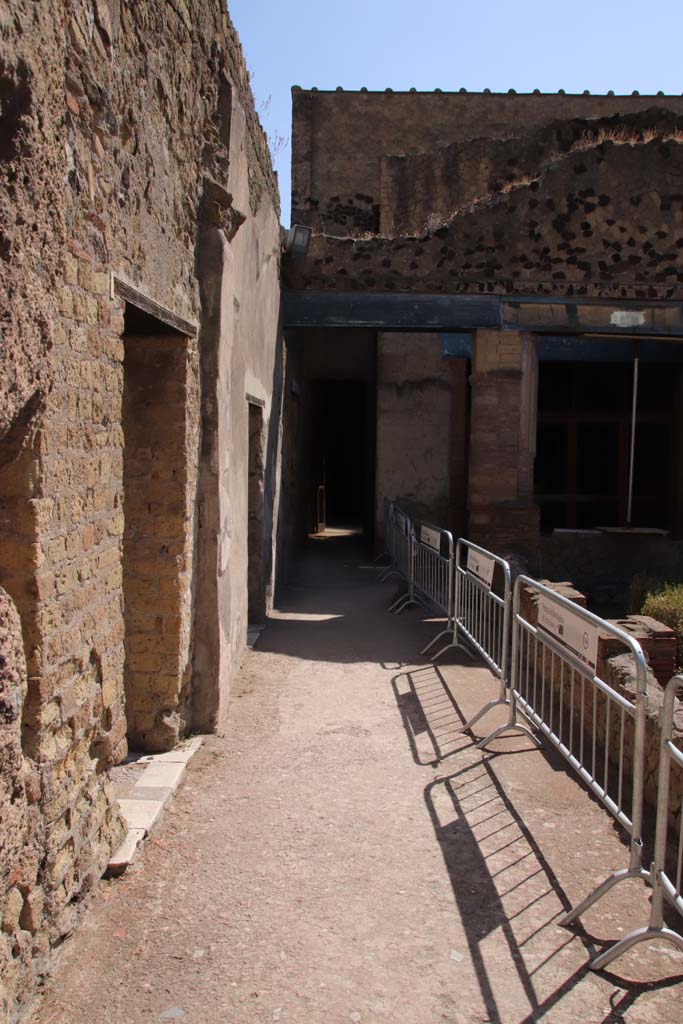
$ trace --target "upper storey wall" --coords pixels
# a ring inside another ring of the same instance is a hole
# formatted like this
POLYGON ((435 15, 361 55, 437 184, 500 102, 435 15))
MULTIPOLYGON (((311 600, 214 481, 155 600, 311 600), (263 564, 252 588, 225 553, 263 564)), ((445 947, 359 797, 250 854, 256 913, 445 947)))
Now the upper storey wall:
POLYGON ((380 230, 383 185, 381 168, 383 156, 425 152, 461 141, 483 137, 503 139, 527 133, 555 121, 632 113, 656 106, 683 114, 683 97, 623 96, 416 92, 327 92, 294 88, 292 134, 292 222, 307 223, 320 233, 356 236, 380 230))

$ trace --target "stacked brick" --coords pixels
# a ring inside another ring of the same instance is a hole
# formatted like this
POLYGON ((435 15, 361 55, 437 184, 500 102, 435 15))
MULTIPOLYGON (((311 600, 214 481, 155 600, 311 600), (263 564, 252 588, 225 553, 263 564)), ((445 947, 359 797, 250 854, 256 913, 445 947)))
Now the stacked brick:
MULTIPOLYGON (((198 224, 207 178, 226 199, 233 114, 238 111, 245 127, 239 152, 248 189, 236 226, 268 202, 266 254, 279 244, 277 186, 263 132, 256 117, 240 46, 223 4, 215 0, 122 4, 114 0, 10 0, 0 14, 0 104, 4 118, 0 153, 0 304, 4 341, 0 396, 0 895, 0 1023, 5 1024, 40 975, 49 948, 72 929, 86 897, 124 833, 107 771, 127 755, 128 737, 151 750, 169 749, 190 726, 193 598, 197 537, 196 499, 200 443, 199 352, 196 337, 177 336, 171 348, 167 391, 160 376, 148 380, 163 411, 157 426, 164 442, 138 471, 162 497, 142 516, 135 480, 135 456, 126 450, 124 411, 126 307, 111 289, 114 271, 190 323, 202 321, 197 272, 198 224), (130 588, 128 612, 124 600, 124 571, 130 588), (131 478, 123 479, 127 454, 131 478)), ((139 406, 127 423, 144 422, 139 406)))
POLYGON ((188 726, 188 692, 190 676, 191 590, 194 539, 187 525, 193 522, 193 505, 197 474, 198 400, 197 353, 194 338, 134 337, 126 338, 126 372, 129 378, 124 397, 123 419, 126 449, 124 480, 126 519, 123 561, 126 629, 125 696, 129 739, 135 748, 161 752, 173 746, 188 726))

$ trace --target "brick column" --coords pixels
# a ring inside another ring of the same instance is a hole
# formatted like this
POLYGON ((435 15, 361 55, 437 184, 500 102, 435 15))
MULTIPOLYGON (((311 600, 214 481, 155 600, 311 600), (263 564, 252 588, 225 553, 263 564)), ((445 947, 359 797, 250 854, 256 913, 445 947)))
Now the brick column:
POLYGON ((476 331, 472 365, 469 486, 468 501, 470 538, 501 554, 517 553, 528 558, 532 567, 537 557, 539 538, 539 513, 533 499, 533 465, 535 453, 537 400, 537 354, 535 337, 525 332, 476 331))

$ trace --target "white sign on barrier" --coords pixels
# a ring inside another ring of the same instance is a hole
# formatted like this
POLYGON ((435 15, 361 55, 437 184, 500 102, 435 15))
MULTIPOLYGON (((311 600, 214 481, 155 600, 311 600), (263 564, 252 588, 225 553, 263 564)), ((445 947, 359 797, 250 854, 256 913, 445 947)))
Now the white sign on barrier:
POLYGON ((494 559, 471 548, 468 548, 467 557, 467 571, 476 577, 490 589, 492 584, 495 565, 494 559))
POLYGON ((420 539, 422 543, 427 545, 436 551, 440 553, 441 539, 440 532, 424 525, 421 525, 420 539))
POLYGON ((538 626, 557 639, 580 663, 586 665, 595 674, 597 667, 598 641, 598 628, 567 608, 555 602, 544 594, 539 594, 538 603, 538 626))

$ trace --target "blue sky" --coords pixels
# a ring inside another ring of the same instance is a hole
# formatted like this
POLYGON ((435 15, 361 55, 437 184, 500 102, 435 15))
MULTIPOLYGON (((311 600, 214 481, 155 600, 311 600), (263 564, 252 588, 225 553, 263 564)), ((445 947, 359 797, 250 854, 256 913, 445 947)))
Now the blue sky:
POLYGON ((683 0, 488 0, 483 4, 465 0, 347 0, 339 4, 324 0, 298 0, 292 4, 268 0, 231 0, 228 5, 242 42, 261 119, 270 138, 277 141, 276 166, 280 179, 283 223, 289 224, 289 182, 291 103, 290 89, 293 84, 324 89, 343 88, 445 89, 541 91, 600 92, 683 93, 683 0))

